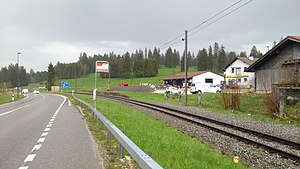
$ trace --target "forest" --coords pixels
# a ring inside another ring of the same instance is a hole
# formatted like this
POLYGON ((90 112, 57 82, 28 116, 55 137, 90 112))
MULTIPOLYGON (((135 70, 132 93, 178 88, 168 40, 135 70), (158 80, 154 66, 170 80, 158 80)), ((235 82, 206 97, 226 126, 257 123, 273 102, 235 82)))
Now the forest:
MULTIPOLYGON (((61 79, 69 79, 77 77, 81 77, 95 72, 95 63, 97 60, 104 61, 108 61, 110 66, 110 75, 112 78, 116 77, 121 78, 144 77, 152 77, 158 74, 159 65, 163 65, 169 68, 172 68, 178 65, 181 65, 181 71, 184 71, 184 58, 182 53, 177 50, 170 47, 163 54, 156 46, 153 50, 145 48, 144 50, 139 49, 132 53, 127 52, 122 55, 117 55, 112 52, 104 55, 99 54, 91 56, 87 56, 85 52, 81 53, 77 62, 71 63, 63 63, 57 62, 55 66, 50 63, 47 69, 49 70, 50 65, 54 68, 51 77, 56 79, 54 81, 61 79)), ((200 49, 196 55, 194 53, 188 52, 187 57, 187 67, 195 66, 199 72, 200 71, 205 70, 217 73, 223 73, 223 69, 234 59, 237 57, 247 57, 247 53, 244 51, 237 54, 235 51, 226 51, 224 45, 219 45, 216 41, 213 45, 208 47, 208 49, 204 48, 200 49)), ((49 72, 45 71, 35 72, 31 69, 28 73, 23 66, 21 66, 10 64, 9 66, 1 68, 0 73, 0 88, 9 88, 18 86, 26 86, 30 83, 34 83, 48 80, 49 72)), ((254 57, 259 57, 263 55, 254 45, 249 54, 254 57)))

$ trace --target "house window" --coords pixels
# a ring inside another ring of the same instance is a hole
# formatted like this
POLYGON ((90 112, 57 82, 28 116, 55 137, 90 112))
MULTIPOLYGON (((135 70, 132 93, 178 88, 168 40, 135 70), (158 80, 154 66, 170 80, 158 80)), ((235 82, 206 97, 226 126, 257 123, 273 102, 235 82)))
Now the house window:
POLYGON ((249 80, 246 78, 244 78, 244 82, 247 82, 249 80))
POLYGON ((244 72, 246 72, 247 67, 244 67, 244 72))
POLYGON ((205 83, 213 83, 213 79, 205 79, 205 83))
POLYGON ((241 78, 238 78, 237 81, 239 83, 241 83, 241 78))
POLYGON ((234 68, 231 68, 231 73, 234 73, 234 68))

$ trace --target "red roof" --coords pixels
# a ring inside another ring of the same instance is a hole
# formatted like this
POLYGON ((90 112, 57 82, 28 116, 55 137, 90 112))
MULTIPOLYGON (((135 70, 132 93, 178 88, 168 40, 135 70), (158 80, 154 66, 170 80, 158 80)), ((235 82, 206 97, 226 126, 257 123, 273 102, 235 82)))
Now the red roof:
MULTIPOLYGON (((170 76, 163 78, 161 78, 161 80, 165 80, 180 79, 185 79, 185 73, 181 73, 177 74, 171 75, 170 76)), ((189 79, 195 76, 209 72, 207 71, 199 71, 197 72, 188 72, 187 74, 187 78, 189 79)))

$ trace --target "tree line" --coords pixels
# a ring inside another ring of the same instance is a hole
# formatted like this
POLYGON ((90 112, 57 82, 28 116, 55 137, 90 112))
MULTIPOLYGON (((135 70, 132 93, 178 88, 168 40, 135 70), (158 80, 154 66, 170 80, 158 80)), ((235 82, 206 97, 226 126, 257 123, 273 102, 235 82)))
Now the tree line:
POLYGON ((11 65, 1 68, 0 73, 0 88, 13 88, 19 86, 26 86, 30 83, 34 83, 44 81, 47 79, 47 72, 45 71, 41 71, 35 72, 31 69, 29 73, 27 73, 25 68, 22 66, 17 65, 19 64, 9 64, 11 65))
MULTIPOLYGON (((198 71, 211 71, 217 73, 223 73, 223 69, 237 57, 247 57, 247 53, 245 51, 238 54, 236 52, 232 51, 227 52, 224 45, 219 45, 216 41, 213 46, 209 46, 208 49, 204 48, 198 51, 197 55, 195 57, 195 54, 190 52, 187 53, 187 69, 192 66, 196 67, 198 71)), ((181 65, 181 70, 183 73, 184 69, 184 59, 185 59, 184 55, 180 55, 179 51, 175 50, 176 49, 172 50, 172 48, 168 48, 166 51, 165 57, 165 61, 164 65, 169 68, 173 68, 177 65, 181 65)), ((258 58, 262 56, 261 52, 257 50, 256 46, 254 45, 251 50, 249 56, 254 56, 252 57, 258 58)))
MULTIPOLYGON (((184 71, 184 56, 177 50, 170 47, 163 54, 158 48, 154 48, 153 50, 145 48, 144 50, 139 49, 132 53, 127 52, 122 55, 117 55, 112 52, 103 55, 97 54, 98 55, 89 56, 84 52, 80 54, 77 62, 69 63, 61 63, 59 62, 55 65, 49 64, 48 71, 36 72, 32 70, 28 73, 26 73, 26 69, 22 66, 15 65, 11 64, 7 67, 2 68, 0 71, 0 86, 12 87, 21 86, 25 86, 30 83, 34 83, 44 81, 48 79, 48 82, 55 84, 59 79, 68 79, 81 77, 95 72, 95 62, 99 60, 102 61, 108 61, 110 65, 110 76, 114 78, 150 77, 156 76, 158 73, 159 65, 163 65, 169 68, 173 68, 180 64, 181 68, 181 71, 184 71), (49 73, 49 66, 51 71, 49 73)), ((196 55, 194 53, 188 52, 187 57, 187 67, 195 66, 200 71, 205 70, 217 73, 222 73, 224 68, 236 57, 245 57, 247 56, 246 52, 241 52, 238 54, 232 51, 227 52, 224 45, 219 45, 216 41, 213 46, 209 46, 208 49, 204 48, 198 51, 196 55)), ((249 54, 254 57, 259 57, 263 54, 253 46, 249 54)), ((101 74, 101 76, 106 76, 105 74, 101 74)))

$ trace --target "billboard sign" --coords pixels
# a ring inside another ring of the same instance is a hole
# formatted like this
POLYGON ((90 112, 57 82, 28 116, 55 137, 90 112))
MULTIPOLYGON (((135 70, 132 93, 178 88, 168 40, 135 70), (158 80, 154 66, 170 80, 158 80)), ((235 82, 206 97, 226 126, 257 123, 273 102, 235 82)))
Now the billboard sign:
POLYGON ((109 63, 105 61, 96 61, 96 72, 104 72, 109 73, 109 63))

